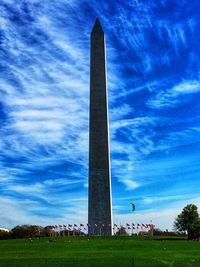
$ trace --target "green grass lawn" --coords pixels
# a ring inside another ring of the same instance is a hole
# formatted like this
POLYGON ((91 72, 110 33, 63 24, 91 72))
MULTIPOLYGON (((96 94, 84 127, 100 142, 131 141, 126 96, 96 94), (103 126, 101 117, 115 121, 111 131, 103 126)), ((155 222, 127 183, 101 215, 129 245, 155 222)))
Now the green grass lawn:
POLYGON ((63 266, 90 267, 115 267, 127 266, 156 267, 168 266, 179 267, 200 267, 200 242, 181 240, 159 240, 140 237, 112 237, 108 238, 102 237, 95 237, 91 238, 83 237, 59 237, 54 240, 57 242, 49 242, 47 238, 35 239, 32 242, 24 239, 12 240, 0 240, 0 267, 34 267, 59 267, 63 266))

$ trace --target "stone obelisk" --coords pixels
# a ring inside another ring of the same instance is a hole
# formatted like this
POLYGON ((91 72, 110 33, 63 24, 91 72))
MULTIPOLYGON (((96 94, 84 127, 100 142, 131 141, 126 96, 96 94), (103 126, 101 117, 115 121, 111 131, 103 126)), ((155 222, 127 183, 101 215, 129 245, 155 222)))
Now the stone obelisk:
POLYGON ((110 163, 109 138, 108 115, 107 89, 106 72, 105 38, 102 27, 98 18, 97 18, 91 33, 90 74, 90 124, 89 131, 90 129, 89 138, 89 199, 88 222, 88 233, 91 235, 101 235, 108 236, 112 235, 112 209, 111 186, 110 163))

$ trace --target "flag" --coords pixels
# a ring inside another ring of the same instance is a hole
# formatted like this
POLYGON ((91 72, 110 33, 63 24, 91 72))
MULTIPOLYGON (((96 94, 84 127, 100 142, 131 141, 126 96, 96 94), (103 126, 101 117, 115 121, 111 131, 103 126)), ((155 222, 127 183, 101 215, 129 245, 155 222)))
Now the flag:
POLYGON ((84 224, 80 224, 80 227, 84 227, 84 224))
POLYGON ((132 222, 132 226, 135 226, 134 222, 133 224, 132 222))
POLYGON ((114 224, 114 227, 117 227, 117 224, 114 224))
POLYGON ((130 227, 129 226, 131 225, 127 223, 126 222, 126 226, 130 227))
POLYGON ((135 204, 134 203, 130 203, 132 208, 132 211, 135 211, 135 204))
POLYGON ((59 228, 62 228, 62 225, 59 225, 59 228))
POLYGON ((78 227, 75 223, 74 226, 74 227, 78 227))
POLYGON ((72 225, 70 224, 68 224, 68 227, 72 227, 72 225))

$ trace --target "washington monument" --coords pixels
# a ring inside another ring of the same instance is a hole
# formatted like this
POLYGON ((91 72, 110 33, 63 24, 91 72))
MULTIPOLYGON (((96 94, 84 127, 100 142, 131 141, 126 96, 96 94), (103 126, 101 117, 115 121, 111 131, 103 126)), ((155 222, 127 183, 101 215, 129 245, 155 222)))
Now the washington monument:
POLYGON ((91 33, 90 63, 90 111, 89 144, 89 199, 88 222, 88 234, 112 236, 112 210, 110 166, 109 136, 108 117, 107 87, 106 74, 106 65, 105 42, 104 32, 98 18, 97 18, 91 33))

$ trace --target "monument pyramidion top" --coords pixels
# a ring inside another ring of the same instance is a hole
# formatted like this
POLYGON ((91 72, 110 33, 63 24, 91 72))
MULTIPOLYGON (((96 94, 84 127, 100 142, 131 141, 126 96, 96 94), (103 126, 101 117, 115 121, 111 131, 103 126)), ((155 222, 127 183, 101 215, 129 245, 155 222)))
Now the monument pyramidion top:
POLYGON ((104 33, 103 29, 100 22, 98 17, 97 17, 94 25, 92 30, 92 34, 96 34, 95 33, 99 34, 102 33, 100 34, 104 33))

